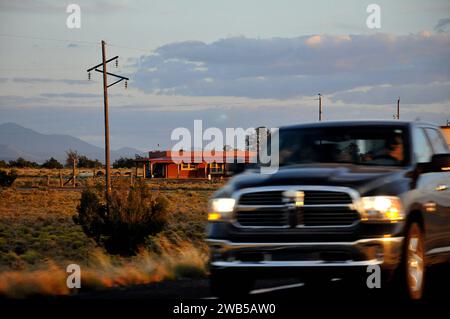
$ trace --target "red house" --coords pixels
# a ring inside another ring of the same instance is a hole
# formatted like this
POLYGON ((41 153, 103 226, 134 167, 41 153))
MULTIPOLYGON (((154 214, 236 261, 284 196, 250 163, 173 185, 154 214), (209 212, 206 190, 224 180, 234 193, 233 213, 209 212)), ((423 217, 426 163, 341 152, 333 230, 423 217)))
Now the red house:
POLYGON ((147 178, 191 179, 203 179, 227 176, 230 159, 239 165, 251 164, 257 154, 255 152, 234 150, 236 151, 216 151, 210 154, 212 152, 194 151, 150 151, 148 157, 134 160, 143 165, 144 177, 147 178))

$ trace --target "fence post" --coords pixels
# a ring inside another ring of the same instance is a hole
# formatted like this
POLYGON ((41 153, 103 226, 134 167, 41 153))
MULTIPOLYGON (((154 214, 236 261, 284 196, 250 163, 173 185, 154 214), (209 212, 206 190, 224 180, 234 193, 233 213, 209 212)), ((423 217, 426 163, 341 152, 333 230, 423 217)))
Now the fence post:
POLYGON ((72 180, 73 188, 77 187, 76 186, 76 167, 77 163, 76 159, 73 160, 72 172, 73 178, 72 180))

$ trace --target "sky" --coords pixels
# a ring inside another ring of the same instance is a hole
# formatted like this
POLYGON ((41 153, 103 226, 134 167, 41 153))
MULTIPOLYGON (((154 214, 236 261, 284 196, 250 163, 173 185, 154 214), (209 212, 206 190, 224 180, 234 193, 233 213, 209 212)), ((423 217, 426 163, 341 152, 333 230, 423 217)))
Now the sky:
POLYGON ((411 120, 420 119, 443 126, 450 117, 450 1, 376 1, 348 0, 342 1, 192 0, 110 1, 50 1, 38 0, 0 1, 0 122, 14 122, 43 133, 69 134, 99 146, 103 146, 103 102, 101 74, 92 74, 92 80, 88 81, 86 69, 101 62, 101 40, 107 41, 107 57, 119 55, 119 66, 109 65, 109 71, 129 77, 128 89, 121 83, 109 88, 111 148, 132 147, 145 151, 157 148, 170 148, 175 142, 170 139, 171 132, 178 127, 193 128, 194 119, 203 119, 203 127, 277 127, 289 124, 317 121, 318 92, 323 95, 323 120, 366 119, 392 119, 399 96, 401 103, 401 119, 411 120), (72 2, 81 7, 81 28, 68 28, 66 8, 72 2), (380 6, 381 28, 369 29, 365 21, 370 14, 366 10, 371 3, 380 6))

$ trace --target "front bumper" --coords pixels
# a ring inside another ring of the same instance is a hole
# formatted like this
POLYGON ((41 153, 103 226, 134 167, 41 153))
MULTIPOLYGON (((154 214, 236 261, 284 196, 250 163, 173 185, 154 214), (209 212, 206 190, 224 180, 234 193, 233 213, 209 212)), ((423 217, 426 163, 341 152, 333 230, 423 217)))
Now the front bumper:
POLYGON ((332 271, 358 269, 365 270, 370 265, 379 265, 384 270, 393 270, 397 267, 401 260, 403 237, 383 237, 379 238, 362 239, 351 242, 307 242, 267 243, 238 243, 225 240, 209 239, 208 243, 210 247, 211 256, 210 267, 211 271, 256 271, 261 270, 265 272, 274 271, 279 274, 281 270, 328 270, 332 271))

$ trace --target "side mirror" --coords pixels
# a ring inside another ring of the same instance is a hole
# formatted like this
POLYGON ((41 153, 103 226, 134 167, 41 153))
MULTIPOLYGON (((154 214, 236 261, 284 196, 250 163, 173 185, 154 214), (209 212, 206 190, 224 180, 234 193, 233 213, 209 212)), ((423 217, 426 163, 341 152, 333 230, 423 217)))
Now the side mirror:
POLYGON ((450 172, 450 153, 445 153, 447 154, 436 154, 432 156, 430 164, 430 170, 434 172, 439 172, 446 171, 450 172))

